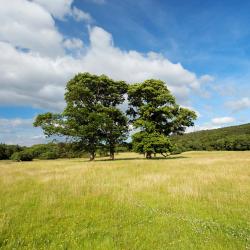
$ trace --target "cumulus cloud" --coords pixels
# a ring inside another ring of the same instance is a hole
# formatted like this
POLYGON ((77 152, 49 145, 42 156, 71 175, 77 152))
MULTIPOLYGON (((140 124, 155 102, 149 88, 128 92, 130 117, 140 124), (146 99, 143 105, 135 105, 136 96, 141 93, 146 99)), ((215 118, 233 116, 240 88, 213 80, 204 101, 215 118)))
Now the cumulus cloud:
MULTIPOLYGON (((170 89, 183 104, 188 104, 188 97, 191 91, 199 89, 200 85, 204 83, 204 77, 199 78, 193 73, 185 69, 180 63, 174 64, 160 54, 150 52, 146 54, 142 54, 136 51, 124 51, 114 46, 111 34, 99 27, 92 27, 89 34, 90 44, 83 55, 76 57, 64 54, 55 58, 42 55, 32 51, 27 52, 19 50, 9 43, 4 42, 0 42, 0 52, 2 56, 0 59, 0 83, 1 87, 0 98, 0 104, 30 105, 43 108, 55 110, 60 110, 64 107, 63 95, 66 82, 77 73, 85 71, 98 74, 106 74, 115 79, 121 79, 130 82, 135 82, 142 81, 149 78, 154 78, 164 80, 170 89)), ((69 48, 77 47, 81 47, 82 43, 78 40, 71 39, 64 42, 64 46, 69 48)))
POLYGON ((111 34, 108 33, 100 27, 94 27, 90 32, 90 47, 87 53, 83 59, 83 68, 87 71, 99 74, 103 73, 109 75, 115 79, 123 79, 129 82, 135 82, 142 81, 149 78, 155 78, 164 80, 172 91, 181 99, 183 100, 188 97, 190 90, 198 90, 201 84, 200 79, 193 73, 187 70, 179 63, 175 64, 171 62, 161 54, 150 52, 146 54, 142 54, 136 51, 123 51, 114 46, 111 34))
POLYGON ((88 13, 81 10, 75 7, 74 6, 71 12, 71 14, 76 21, 81 22, 79 21, 84 21, 89 22, 89 23, 93 21, 93 20, 92 16, 88 13))
POLYGON ((33 128, 32 123, 33 123, 33 119, 23 119, 19 118, 9 119, 0 118, 0 143, 4 142, 5 143, 10 144, 31 145, 43 142, 47 142, 46 141, 45 137, 42 132, 39 128, 33 128))
POLYGON ((217 117, 212 119, 212 124, 217 125, 222 125, 231 123, 235 121, 236 120, 232 117, 217 117))
POLYGON ((152 52, 144 54, 134 51, 124 51, 114 45, 112 35, 100 27, 92 27, 89 31, 89 35, 90 45, 83 48, 83 43, 80 39, 71 37, 66 39, 58 30, 53 17, 64 19, 68 15, 78 15, 79 19, 84 18, 82 14, 73 6, 72 8, 73 0, 58 0, 54 1, 42 0, 35 0, 31 1, 23 0, 17 0, 7 1, 0 0, 0 19, 1 23, 0 30, 0 105, 28 105, 60 112, 64 107, 64 90, 67 81, 77 73, 86 71, 97 74, 106 74, 111 77, 118 80, 125 80, 130 83, 142 81, 149 78, 154 78, 164 80, 170 89, 183 105, 189 105, 188 98, 190 92, 199 90, 200 86, 206 82, 213 80, 208 74, 197 78, 196 74, 185 69, 180 63, 174 64, 161 54, 152 52))
POLYGON ((23 0, 18 0, 6 1, 0 0, 0 41, 4 41, 10 43, 14 47, 18 47, 24 49, 32 50, 38 53, 48 56, 57 56, 63 54, 63 49, 61 43, 64 37, 56 30, 55 23, 49 12, 48 12, 38 4, 29 1, 23 0))
POLYGON ((83 44, 82 40, 75 38, 71 38, 73 39, 65 39, 65 41, 63 43, 64 48, 69 49, 67 50, 72 50, 76 49, 81 50, 83 48, 83 44))
POLYGON ((54 59, 40 56, 31 52, 27 53, 18 50, 8 43, 0 42, 0 51, 1 55, 0 62, 0 104, 11 105, 30 105, 34 107, 51 108, 55 109, 57 107, 64 105, 63 99, 65 79, 66 78, 71 76, 71 70, 69 73, 67 66, 69 62, 65 66, 62 59, 54 59))
POLYGON ((203 130, 209 130, 219 128, 220 126, 209 123, 206 123, 202 125, 197 125, 190 127, 187 128, 185 132, 188 133, 195 132, 203 130))
POLYGON ((207 130, 216 129, 222 127, 231 123, 235 122, 235 118, 231 117, 216 117, 210 120, 210 121, 200 125, 196 125, 192 127, 188 127, 186 131, 187 133, 192 132, 194 132, 202 130, 207 130))
POLYGON ((90 14, 79 9, 74 6, 72 8, 73 0, 34 0, 32 1, 42 6, 43 7, 53 15, 53 17, 61 20, 65 20, 66 17, 71 16, 77 21, 82 21, 91 22, 92 20, 92 18, 90 14))
POLYGON ((190 106, 181 105, 181 107, 186 108, 195 112, 197 117, 198 118, 202 117, 201 113, 196 109, 194 107, 190 106))
POLYGON ((231 101, 227 103, 226 102, 226 106, 230 108, 233 112, 237 112, 250 108, 250 98, 246 97, 244 97, 239 100, 231 101))
MULTIPOLYGON (((64 19, 67 16, 71 16, 76 20, 89 22, 93 21, 91 15, 79 9, 74 6, 72 7, 73 0, 56 0, 52 1, 44 0, 35 0, 31 1, 23 0, 16 0, 8 1, 0 0, 0 41, 7 42, 21 50, 29 51, 30 50, 44 56, 55 57, 64 55, 64 37, 58 30, 55 24, 54 18, 64 19)), ((80 39, 72 38, 71 44, 80 46, 80 39)), ((66 42, 67 45, 70 42, 66 42)))
POLYGON ((71 11, 71 6, 73 2, 73 0, 52 0, 54 1, 48 0, 31 0, 36 3, 37 3, 43 7, 53 15, 53 17, 63 20, 66 17, 64 16, 70 15, 71 11))
MULTIPOLYGON (((88 72, 98 74, 105 74, 116 80, 124 80, 130 83, 143 81, 150 78, 163 79, 182 105, 189 106, 189 95, 194 91, 199 92, 201 85, 213 80, 211 76, 205 75, 199 77, 194 73, 186 69, 179 63, 173 63, 161 54, 150 52, 144 54, 133 50, 128 51, 122 50, 114 44, 112 35, 100 27, 90 27, 89 32, 89 39, 90 43, 87 47, 79 38, 65 37, 58 31, 54 18, 65 20, 69 15, 78 20, 91 21, 91 16, 73 6, 73 0, 57 0, 53 1, 45 0, 16 0, 8 1, 0 0, 0 19, 1 23, 0 30, 0 105, 10 105, 14 106, 23 105, 55 111, 62 111, 65 105, 64 98, 65 86, 68 80, 79 72, 88 72)), ((32 144, 45 141, 40 130, 32 128, 32 119, 0 119, 0 137, 3 142, 14 143, 32 144)))
POLYGON ((28 0, 14 0, 10 3, 5 1, 0 0, 0 19, 1 23, 0 30, 0 51, 1 55, 0 62, 0 104, 11 105, 28 105, 41 108, 55 110, 62 110, 64 106, 64 89, 67 81, 77 73, 86 71, 98 74, 106 74, 115 79, 121 79, 130 82, 135 82, 142 81, 149 78, 155 78, 165 80, 170 89, 184 105, 188 105, 188 97, 191 91, 199 89, 200 85, 207 81, 212 80, 210 76, 206 75, 198 77, 193 73, 187 70, 179 63, 175 64, 171 62, 161 54, 151 52, 144 54, 134 51, 124 51, 115 46, 113 42, 112 35, 99 27, 94 27, 90 28, 89 35, 90 45, 83 50, 83 41, 77 38, 65 38, 58 31, 52 16, 59 18, 63 18, 73 12, 81 19, 83 17, 72 4, 74 0, 58 0, 54 1, 40 0, 26 1, 28 0), (13 1, 15 2, 15 8, 13 8, 13 1))
POLYGON ((10 119, 0 118, 0 127, 10 128, 11 126, 11 128, 20 126, 24 126, 32 124, 33 120, 31 119, 24 119, 18 118, 10 119))

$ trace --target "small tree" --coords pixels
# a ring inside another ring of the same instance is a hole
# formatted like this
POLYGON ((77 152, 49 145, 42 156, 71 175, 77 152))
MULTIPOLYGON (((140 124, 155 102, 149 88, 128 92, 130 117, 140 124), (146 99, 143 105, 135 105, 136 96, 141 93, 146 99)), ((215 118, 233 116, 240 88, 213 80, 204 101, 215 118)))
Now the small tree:
POLYGON ((196 115, 193 111, 183 108, 178 105, 163 81, 151 79, 152 80, 147 80, 142 83, 137 83, 129 86, 128 93, 129 108, 127 112, 131 117, 130 121, 136 129, 141 130, 132 136, 135 151, 142 153, 145 153, 147 158, 151 158, 152 153, 160 153, 165 156, 172 150, 172 146, 168 137, 169 135, 177 133, 183 133, 186 127, 193 125, 193 121, 196 117, 196 115))
POLYGON ((168 137, 165 136, 156 132, 149 133, 145 131, 142 131, 137 133, 132 136, 133 142, 133 150, 136 152, 145 154, 146 158, 149 159, 152 157, 152 154, 157 154, 157 153, 162 155, 166 158, 168 154, 172 152, 173 148, 173 147, 168 137))
POLYGON ((82 73, 77 75, 67 83, 65 96, 66 106, 62 114, 56 114, 48 113, 37 116, 34 126, 41 126, 47 136, 62 135, 71 138, 78 143, 89 152, 91 161, 95 158, 96 151, 98 146, 103 143, 109 145, 111 159, 114 159, 115 144, 126 137, 127 129, 127 117, 118 109, 118 105, 124 101, 124 95, 127 91, 127 84, 122 81, 115 81, 104 75, 99 76, 86 73, 82 73))
POLYGON ((32 152, 31 152, 27 149, 24 150, 19 152, 17 152, 13 153, 11 157, 12 160, 15 161, 32 161, 34 157, 33 158, 32 152))

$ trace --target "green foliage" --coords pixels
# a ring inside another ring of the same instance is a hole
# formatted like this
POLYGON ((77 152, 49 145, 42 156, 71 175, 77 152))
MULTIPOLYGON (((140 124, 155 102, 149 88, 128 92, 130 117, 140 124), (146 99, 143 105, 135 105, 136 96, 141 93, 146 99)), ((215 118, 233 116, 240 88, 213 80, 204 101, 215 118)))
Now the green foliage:
POLYGON ((60 158, 73 158, 86 157, 86 153, 88 153, 82 148, 81 144, 80 144, 76 142, 66 143, 61 142, 57 144, 57 148, 58 154, 60 158))
POLYGON ((46 154, 48 152, 53 152, 57 150, 57 144, 51 143, 47 143, 49 144, 40 144, 34 145, 30 147, 29 146, 29 150, 32 154, 34 158, 41 158, 39 157, 43 154, 46 154))
POLYGON ((18 145, 12 145, 0 144, 0 160, 3 160, 10 159, 10 158, 13 153, 22 151, 25 148, 18 145))
POLYGON ((171 137, 171 141, 176 144, 179 149, 183 152, 185 151, 198 150, 196 151, 205 150, 220 150, 239 151, 250 150, 250 124, 243 124, 245 125, 235 126, 210 130, 207 130, 190 133, 185 134, 181 136, 177 135, 171 137))
MULTIPOLYGON (((9 145, 0 144, 0 149, 4 148, 4 149, 8 148, 12 149, 15 148, 19 150, 15 152, 8 158, 4 157, 3 159, 11 159, 15 161, 23 161, 27 154, 32 156, 27 158, 38 159, 45 159, 50 160, 48 159, 67 158, 75 158, 84 157, 84 158, 88 157, 87 151, 83 150, 82 145, 77 142, 68 143, 62 142, 57 143, 39 144, 28 147, 24 147, 9 145)), ((101 145, 97 147, 96 154, 102 157, 105 156, 109 156, 109 146, 105 145, 101 145)), ((120 144, 116 144, 116 152, 127 152, 131 150, 131 144, 124 142, 120 144)), ((13 151, 9 151, 10 153, 13 151)))
POLYGON ((77 143, 65 143, 62 142, 58 143, 54 143, 42 144, 34 145, 28 148, 31 153, 32 153, 33 157, 33 158, 40 159, 48 159, 67 158, 71 158, 80 157, 84 156, 85 152, 84 152, 81 147, 82 146, 77 143))
POLYGON ((167 155, 174 148, 168 138, 169 134, 179 134, 184 132, 186 127, 193 125, 193 120, 196 119, 196 115, 193 111, 183 108, 178 105, 163 81, 151 79, 152 80, 147 80, 142 83, 137 83, 129 86, 128 93, 129 108, 127 112, 130 115, 133 126, 141 131, 136 133, 133 137, 134 150, 137 152, 146 153, 147 158, 151 158, 151 153, 159 153, 167 155))
POLYGON ((119 144, 116 146, 116 151, 117 153, 124 152, 128 152, 132 151, 132 144, 131 142, 127 143, 129 142, 123 142, 119 144))
POLYGON ((51 159, 55 159, 59 158, 57 152, 55 151, 48 151, 50 152, 45 152, 39 155, 39 159, 46 159, 47 160, 51 159))
POLYGON ((156 132, 149 133, 144 131, 140 131, 142 132, 135 133, 132 137, 133 141, 133 149, 135 152, 142 153, 146 153, 146 158, 151 158, 151 155, 156 153, 161 154, 166 158, 167 154, 172 152, 173 147, 168 137, 165 136, 156 132))
POLYGON ((64 126, 63 128, 64 123, 63 120, 63 116, 60 114, 55 114, 48 112, 47 113, 41 114, 38 115, 35 120, 33 124, 35 127, 39 127, 40 126, 43 130, 44 134, 47 136, 57 135, 61 135, 64 131, 64 126))
POLYGON ((65 94, 66 106, 62 114, 56 114, 48 113, 39 115, 34 123, 34 126, 39 126, 43 129, 45 134, 49 136, 54 135, 60 135, 68 137, 77 142, 86 150, 90 153, 90 160, 94 159, 98 146, 102 144, 108 145, 111 157, 113 158, 115 149, 114 150, 115 144, 121 142, 126 136, 128 129, 126 116, 116 107, 124 101, 124 95, 127 91, 127 84, 122 81, 114 81, 106 76, 104 75, 99 76, 86 73, 82 73, 77 75, 68 82, 65 94))
POLYGON ((31 151, 26 149, 26 150, 18 152, 13 153, 11 157, 11 160, 16 161, 32 161, 34 157, 33 156, 32 152, 31 151))

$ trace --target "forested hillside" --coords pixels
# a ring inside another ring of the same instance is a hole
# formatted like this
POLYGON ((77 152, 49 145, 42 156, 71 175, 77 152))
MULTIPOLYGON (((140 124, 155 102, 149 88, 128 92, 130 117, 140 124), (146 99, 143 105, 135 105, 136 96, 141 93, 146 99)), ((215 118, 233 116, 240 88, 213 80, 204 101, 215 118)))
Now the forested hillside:
POLYGON ((170 137, 180 151, 201 150, 250 150, 250 123, 241 125, 222 128, 209 130, 206 130, 189 133, 182 135, 177 135, 170 137))

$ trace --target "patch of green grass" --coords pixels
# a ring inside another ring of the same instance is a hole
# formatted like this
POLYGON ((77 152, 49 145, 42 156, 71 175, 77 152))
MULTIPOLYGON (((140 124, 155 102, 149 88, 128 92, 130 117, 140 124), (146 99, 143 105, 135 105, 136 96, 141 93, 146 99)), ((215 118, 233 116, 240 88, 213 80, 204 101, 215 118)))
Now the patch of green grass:
POLYGON ((119 154, 114 162, 100 159, 94 162, 89 162, 84 159, 23 162, 0 161, 0 248, 5 249, 178 249, 250 249, 250 152, 189 152, 166 159, 146 160, 136 154, 119 154))

